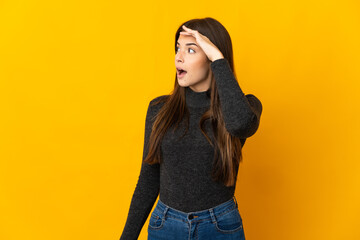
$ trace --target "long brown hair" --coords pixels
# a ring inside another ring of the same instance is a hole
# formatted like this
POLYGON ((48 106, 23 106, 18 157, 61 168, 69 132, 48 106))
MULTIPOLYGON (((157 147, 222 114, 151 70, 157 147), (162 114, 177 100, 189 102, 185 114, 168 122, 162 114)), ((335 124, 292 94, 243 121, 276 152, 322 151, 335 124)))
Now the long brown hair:
MULTIPOLYGON (((210 85, 211 99, 210 109, 203 114, 199 123, 199 127, 206 138, 215 149, 212 173, 212 178, 216 181, 220 181, 226 186, 233 186, 235 183, 239 164, 242 160, 242 147, 240 139, 229 134, 225 127, 220 104, 216 83, 213 78, 210 85), (204 130, 204 123, 206 119, 211 119, 211 124, 215 141, 214 144, 204 130)), ((184 117, 186 118, 187 122, 185 135, 188 130, 189 122, 189 111, 185 102, 185 88, 178 84, 177 76, 175 73, 175 85, 172 93, 164 98, 159 98, 159 101, 154 102, 154 105, 164 102, 164 104, 154 118, 154 121, 149 139, 148 153, 144 161, 150 164, 159 163, 161 162, 160 146, 162 138, 167 130, 172 126, 176 125, 173 131, 175 131, 184 117)), ((176 52, 176 43, 180 35, 180 31, 184 31, 181 26, 184 25, 189 28, 195 30, 204 35, 221 51, 223 55, 228 61, 236 79, 236 77, 233 65, 233 53, 230 35, 222 24, 213 18, 208 17, 206 18, 189 20, 180 25, 176 32, 175 39, 175 54, 176 52)))

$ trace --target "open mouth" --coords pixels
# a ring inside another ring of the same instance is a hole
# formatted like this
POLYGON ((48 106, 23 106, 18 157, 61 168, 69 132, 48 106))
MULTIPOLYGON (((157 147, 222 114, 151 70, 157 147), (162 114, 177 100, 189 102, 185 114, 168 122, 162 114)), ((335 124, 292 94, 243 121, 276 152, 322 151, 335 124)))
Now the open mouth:
POLYGON ((177 76, 180 78, 186 75, 187 71, 186 71, 182 69, 177 69, 177 76))

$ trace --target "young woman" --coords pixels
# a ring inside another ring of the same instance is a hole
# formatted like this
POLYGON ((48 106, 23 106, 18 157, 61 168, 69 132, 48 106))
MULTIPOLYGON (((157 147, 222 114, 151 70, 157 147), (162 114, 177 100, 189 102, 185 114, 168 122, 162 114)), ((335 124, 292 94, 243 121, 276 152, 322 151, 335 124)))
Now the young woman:
POLYGON ((229 34, 222 24, 213 18, 191 19, 178 28, 175 37, 175 65, 176 69, 175 86, 171 94, 159 96, 150 101, 146 115, 144 149, 140 175, 132 199, 126 224, 120 240, 136 240, 159 194, 159 199, 149 219, 148 232, 148 240, 174 240, 197 239, 201 240, 218 239, 245 239, 243 224, 234 194, 239 164, 242 159, 241 151, 246 139, 254 134, 258 129, 263 106, 259 99, 251 94, 244 94, 237 81, 234 73, 232 43, 229 34))

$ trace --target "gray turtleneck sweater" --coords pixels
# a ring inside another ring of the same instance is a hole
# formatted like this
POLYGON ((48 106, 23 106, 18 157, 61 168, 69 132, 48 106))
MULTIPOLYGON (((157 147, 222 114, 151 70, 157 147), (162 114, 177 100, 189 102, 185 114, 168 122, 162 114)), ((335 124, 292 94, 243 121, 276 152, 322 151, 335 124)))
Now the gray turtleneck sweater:
MULTIPOLYGON (((126 223, 120 240, 133 240, 137 239, 158 196, 162 202, 171 207, 184 212, 192 212, 207 209, 229 200, 234 196, 235 186, 228 187, 218 182, 213 181, 211 177, 212 163, 214 156, 214 149, 209 143, 199 128, 199 121, 202 115, 210 106, 210 90, 202 92, 196 92, 187 87, 185 87, 186 102, 190 115, 188 132, 183 138, 178 140, 183 133, 182 127, 173 133, 169 129, 165 135, 161 144, 162 163, 152 165, 142 162, 138 181, 132 198, 126 223)), ((226 128, 231 135, 239 137, 243 146, 246 139, 254 134, 258 130, 262 109, 262 105, 259 99, 251 94, 244 94, 234 76, 227 59, 223 58, 211 62, 211 68, 217 85, 220 103, 226 128)), ((152 119, 164 103, 152 106, 153 102, 167 95, 162 95, 151 100, 148 107, 145 124, 145 134, 143 156, 144 161, 148 151, 147 146, 153 123, 152 119)), ((205 125, 206 132, 213 141, 211 124, 206 120, 205 125)))

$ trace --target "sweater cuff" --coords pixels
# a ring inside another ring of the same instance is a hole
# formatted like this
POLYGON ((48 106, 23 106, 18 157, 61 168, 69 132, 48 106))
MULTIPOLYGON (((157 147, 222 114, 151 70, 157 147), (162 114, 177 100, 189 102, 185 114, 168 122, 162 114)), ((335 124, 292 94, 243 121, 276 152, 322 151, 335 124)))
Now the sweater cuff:
POLYGON ((227 59, 225 58, 221 58, 216 60, 212 62, 211 63, 211 67, 212 69, 227 65, 231 70, 230 65, 227 59))

